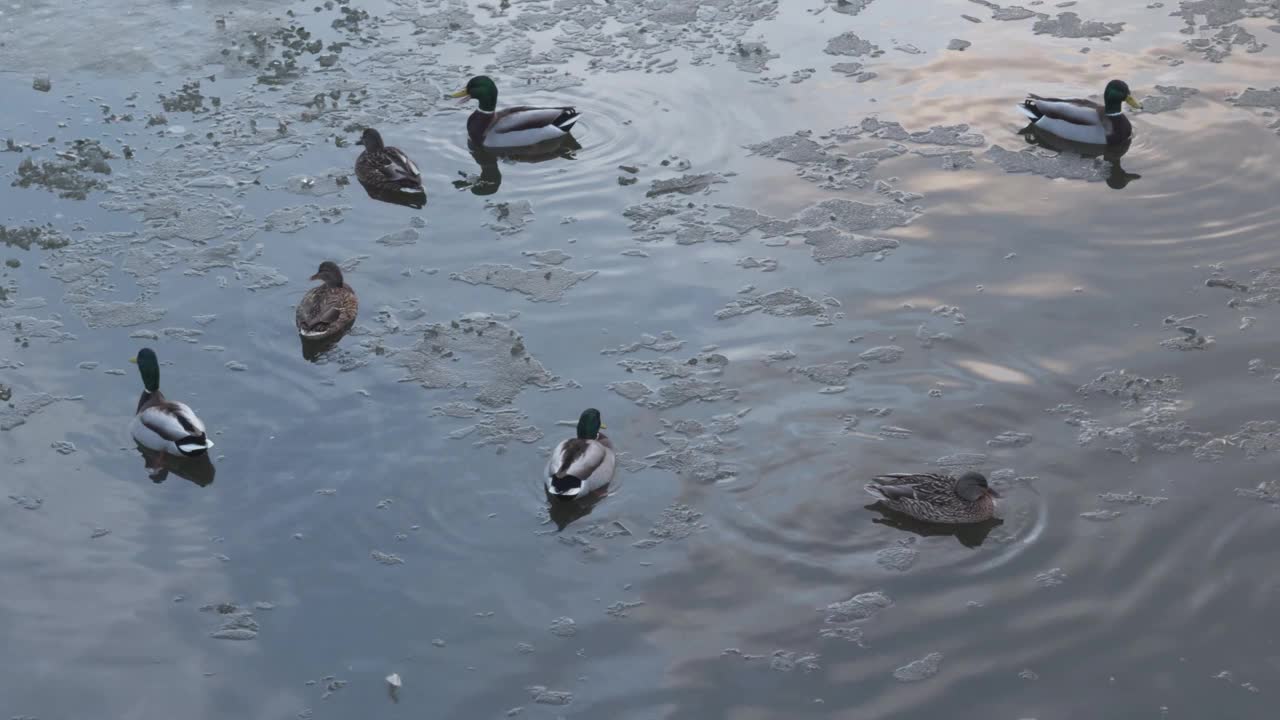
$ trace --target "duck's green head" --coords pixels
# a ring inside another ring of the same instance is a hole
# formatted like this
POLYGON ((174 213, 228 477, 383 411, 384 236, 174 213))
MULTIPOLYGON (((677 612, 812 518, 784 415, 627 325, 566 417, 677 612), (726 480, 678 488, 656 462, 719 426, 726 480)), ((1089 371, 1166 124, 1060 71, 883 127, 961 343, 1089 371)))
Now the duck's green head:
POLYGON ((131 361, 137 364, 147 392, 156 392, 159 388, 160 369, 156 353, 151 348, 142 348, 131 361))
POLYGON ((479 110, 490 112, 495 111, 498 95, 498 90, 493 80, 487 76, 482 75, 471 78, 464 89, 451 94, 450 97, 476 99, 479 103, 479 110))
POLYGON ((1135 109, 1141 109, 1142 105, 1132 96, 1129 86, 1123 80, 1112 80, 1107 85, 1104 91, 1105 113, 1114 114, 1122 112, 1121 103, 1127 103, 1135 109))
POLYGON ((577 427, 577 437, 581 439, 596 439, 599 435, 601 430, 606 427, 602 422, 601 414, 597 409, 589 408, 582 412, 577 427))

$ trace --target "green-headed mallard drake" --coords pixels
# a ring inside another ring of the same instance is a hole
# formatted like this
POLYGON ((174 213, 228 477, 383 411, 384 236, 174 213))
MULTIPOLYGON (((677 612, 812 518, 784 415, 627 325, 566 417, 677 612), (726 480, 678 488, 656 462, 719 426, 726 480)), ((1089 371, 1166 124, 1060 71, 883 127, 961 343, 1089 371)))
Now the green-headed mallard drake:
POLYGON ((599 410, 592 408, 583 411, 578 422, 576 437, 562 441, 553 448, 546 470, 546 492, 554 498, 569 500, 580 498, 609 484, 613 478, 616 467, 616 459, 611 441, 600 430, 604 428, 599 410))
POLYGON ((1018 108, 1038 129, 1064 139, 1089 145, 1116 145, 1126 142, 1132 135, 1132 125, 1123 112, 1122 104, 1127 103, 1135 108, 1142 108, 1141 104, 1133 97, 1127 84, 1120 80, 1111 80, 1104 90, 1104 106, 1086 99, 1043 98, 1031 93, 1018 108))
POLYGON ((357 144, 363 145, 365 149, 356 160, 355 170, 358 181, 365 187, 384 191, 397 190, 416 193, 423 192, 421 175, 417 166, 398 148, 386 146, 379 132, 372 128, 366 128, 357 144))
POLYGON ((491 149, 521 148, 563 138, 568 135, 581 115, 574 107, 539 107, 519 106, 497 111, 498 90, 493 80, 486 76, 477 76, 470 79, 465 88, 454 93, 449 97, 477 99, 479 108, 468 117, 467 128, 469 138, 476 147, 491 149))
POLYGON ((145 389, 139 400, 134 418, 130 427, 132 437, 139 444, 149 449, 178 456, 197 457, 206 453, 214 444, 207 436, 204 424, 188 405, 166 399, 159 389, 160 370, 157 356, 152 349, 143 347, 131 361, 138 365, 145 389))
POLYGON ((337 264, 331 261, 323 261, 310 280, 319 280, 324 283, 307 291, 296 308, 295 323, 301 338, 311 341, 321 341, 340 336, 346 333, 354 323, 358 310, 358 299, 353 289, 345 284, 343 274, 337 264))
POLYGON ((866 491, 888 508, 925 522, 956 524, 983 522, 994 518, 995 500, 1000 495, 989 486, 986 477, 976 472, 967 472, 958 477, 930 473, 916 474, 889 474, 877 476, 865 487, 866 491))

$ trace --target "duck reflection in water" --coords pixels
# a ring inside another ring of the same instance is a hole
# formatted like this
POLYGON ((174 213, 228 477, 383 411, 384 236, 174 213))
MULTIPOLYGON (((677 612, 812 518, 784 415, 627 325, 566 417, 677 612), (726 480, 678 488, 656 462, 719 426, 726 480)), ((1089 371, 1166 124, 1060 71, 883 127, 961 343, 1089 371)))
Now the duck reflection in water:
POLYGON ((341 339, 346 336, 346 330, 342 334, 328 339, 320 340, 311 340, 300 336, 301 350, 303 358, 307 361, 313 363, 324 354, 338 345, 341 339))
POLYGON ((571 524, 584 517, 588 516, 600 502, 610 495, 610 490, 608 486, 598 489, 579 499, 572 501, 565 500, 546 493, 548 514, 550 521, 556 525, 558 531, 563 531, 571 524))
POLYGON ((576 151, 582 147, 571 134, 562 139, 535 146, 506 151, 499 155, 469 142, 468 147, 473 159, 481 169, 479 175, 470 175, 463 171, 459 171, 460 179, 453 181, 453 186, 460 190, 465 189, 478 196, 485 196, 495 194, 501 186, 503 178, 499 165, 499 159, 513 163, 540 163, 558 159, 571 160, 576 159, 576 151))
POLYGON ((159 484, 165 481, 170 472, 200 487, 205 487, 213 483, 217 471, 207 454, 194 457, 173 456, 160 451, 152 450, 136 442, 136 448, 143 459, 148 476, 154 483, 159 484))
POLYGON ((992 530, 1005 522, 999 518, 994 518, 981 522, 958 525, 931 523, 922 521, 889 509, 877 502, 864 507, 879 513, 881 517, 872 518, 872 522, 915 534, 922 537, 953 536, 963 546, 976 549, 984 543, 992 530))
POLYGON ((1117 145, 1095 145, 1079 143, 1064 139, 1043 131, 1034 124, 1030 124, 1019 132, 1029 144, 1047 148, 1060 152, 1075 154, 1085 158, 1101 158, 1108 163, 1109 167, 1106 183, 1112 189, 1124 189, 1129 183, 1143 177, 1139 174, 1127 172, 1121 165, 1121 158, 1131 149, 1132 137, 1117 145))
POLYGON ((427 202, 426 192, 421 190, 414 192, 401 189, 387 189, 361 183, 370 198, 382 202, 418 209, 423 208, 427 202))

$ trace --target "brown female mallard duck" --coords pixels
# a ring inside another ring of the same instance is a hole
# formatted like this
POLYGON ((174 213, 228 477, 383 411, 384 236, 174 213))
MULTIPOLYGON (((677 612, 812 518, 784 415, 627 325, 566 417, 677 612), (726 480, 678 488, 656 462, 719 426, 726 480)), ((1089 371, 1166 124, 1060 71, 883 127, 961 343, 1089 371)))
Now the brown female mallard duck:
POLYGON ((297 306, 295 320, 300 336, 308 341, 321 341, 340 336, 346 333, 354 323, 358 310, 358 299, 353 289, 345 284, 341 269, 333 261, 323 261, 311 279, 323 281, 323 285, 311 288, 303 297, 297 306))
POLYGON ((204 455, 214 444, 208 437, 203 423, 191 408, 183 403, 168 400, 159 389, 160 369, 156 353, 151 348, 142 348, 131 361, 137 364, 144 383, 144 391, 139 400, 135 414, 130 426, 131 435, 138 444, 150 450, 185 457, 198 457, 204 455))
POLYGON ((404 152, 394 147, 386 146, 379 132, 372 128, 366 128, 357 144, 365 148, 356 161, 355 168, 357 179, 367 189, 386 191, 398 190, 404 192, 419 193, 423 191, 421 175, 417 167, 404 152))
POLYGON ((1132 137, 1132 125, 1123 112, 1122 104, 1127 103, 1138 110, 1143 106, 1131 95, 1129 87, 1123 80, 1111 80, 1104 89, 1104 105, 1085 99, 1042 98, 1031 93, 1022 104, 1017 106, 1019 111, 1029 119, 1036 128, 1062 139, 1090 145, 1116 145, 1124 143, 1132 137))
POLYGON ((470 140, 475 147, 496 150, 527 147, 567 137, 581 115, 574 107, 537 107, 519 106, 496 111, 498 91, 493 80, 486 76, 477 76, 470 79, 465 88, 454 93, 449 97, 477 99, 479 106, 468 119, 467 129, 470 140))
POLYGON ((582 413, 578 422, 576 437, 564 440, 557 444, 553 450, 546 469, 545 478, 546 492, 554 498, 568 500, 581 498, 609 484, 613 478, 616 467, 616 460, 612 443, 600 430, 604 428, 599 410, 590 407, 582 413))
POLYGON ((970 471, 958 477, 930 473, 914 474, 889 474, 878 476, 865 486, 866 491, 888 508, 925 522, 952 524, 977 523, 993 519, 995 507, 994 498, 1000 497, 982 474, 970 471))

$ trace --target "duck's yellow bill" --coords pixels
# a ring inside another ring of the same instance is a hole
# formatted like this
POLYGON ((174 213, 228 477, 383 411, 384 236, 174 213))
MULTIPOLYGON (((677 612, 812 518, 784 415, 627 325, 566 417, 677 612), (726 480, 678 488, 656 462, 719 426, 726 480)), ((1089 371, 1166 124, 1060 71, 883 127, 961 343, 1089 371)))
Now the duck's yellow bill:
POLYGON ((453 98, 457 98, 468 97, 469 95, 468 91, 465 88, 456 92, 449 94, 449 97, 453 98))
POLYGON ((607 424, 606 426, 603 422, 600 426, 601 429, 607 429, 607 424))
POLYGON ((1131 95, 1125 98, 1125 102, 1135 109, 1142 109, 1142 104, 1138 101, 1131 95))
POLYGON ((138 362, 136 357, 131 357, 129 360, 130 363, 135 364, 138 362))

